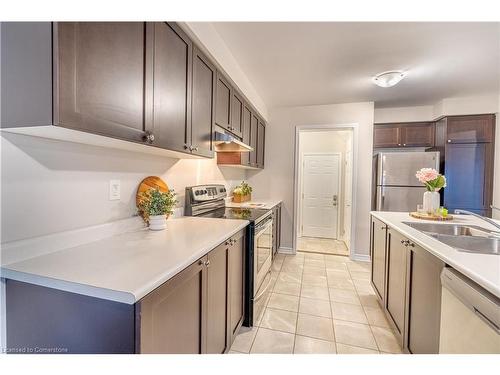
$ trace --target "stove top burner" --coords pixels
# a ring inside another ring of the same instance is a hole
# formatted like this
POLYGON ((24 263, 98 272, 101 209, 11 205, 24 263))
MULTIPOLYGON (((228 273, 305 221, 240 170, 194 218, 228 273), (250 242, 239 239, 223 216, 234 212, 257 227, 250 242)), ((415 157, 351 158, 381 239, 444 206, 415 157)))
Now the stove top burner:
POLYGON ((229 219, 239 219, 248 220, 254 222, 269 213, 269 210, 249 208, 233 208, 224 207, 199 215, 203 217, 220 218, 229 219))

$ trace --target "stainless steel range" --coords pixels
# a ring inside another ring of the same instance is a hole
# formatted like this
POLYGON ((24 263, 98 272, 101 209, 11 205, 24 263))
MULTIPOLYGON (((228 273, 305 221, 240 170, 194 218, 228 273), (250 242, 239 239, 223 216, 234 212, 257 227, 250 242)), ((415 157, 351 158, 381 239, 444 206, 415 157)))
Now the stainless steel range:
POLYGON ((245 264, 245 315, 243 325, 252 326, 255 319, 263 312, 267 298, 270 292, 272 256, 272 231, 273 221, 272 210, 248 208, 231 208, 225 207, 225 200, 227 193, 224 185, 199 185, 186 188, 185 215, 190 216, 198 216, 218 218, 247 220, 251 223, 247 226, 246 235, 245 264))

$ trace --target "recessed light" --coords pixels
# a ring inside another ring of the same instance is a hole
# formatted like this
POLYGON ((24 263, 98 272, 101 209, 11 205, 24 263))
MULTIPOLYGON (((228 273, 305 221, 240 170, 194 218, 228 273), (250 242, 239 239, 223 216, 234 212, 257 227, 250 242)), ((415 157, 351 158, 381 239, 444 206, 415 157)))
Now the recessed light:
POLYGON ((388 71, 386 72, 380 73, 373 77, 372 79, 373 83, 380 87, 384 87, 384 88, 393 86, 400 82, 406 75, 406 72, 400 71, 388 71))

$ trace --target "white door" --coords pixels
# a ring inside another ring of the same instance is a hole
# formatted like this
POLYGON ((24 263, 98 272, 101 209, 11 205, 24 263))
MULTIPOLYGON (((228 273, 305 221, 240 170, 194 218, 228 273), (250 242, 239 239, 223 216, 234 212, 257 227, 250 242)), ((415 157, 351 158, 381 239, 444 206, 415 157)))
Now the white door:
POLYGON ((339 193, 340 163, 340 154, 320 154, 316 155, 306 154, 303 157, 303 170, 302 177, 303 181, 302 214, 302 236, 330 238, 337 238, 339 193))

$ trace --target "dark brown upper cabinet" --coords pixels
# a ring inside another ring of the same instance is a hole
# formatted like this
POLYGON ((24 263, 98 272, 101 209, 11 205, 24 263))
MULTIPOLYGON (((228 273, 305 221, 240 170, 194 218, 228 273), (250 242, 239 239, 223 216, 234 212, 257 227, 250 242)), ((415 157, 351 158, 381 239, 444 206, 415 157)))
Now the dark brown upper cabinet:
POLYGON ((388 148, 411 147, 432 147, 434 144, 434 139, 435 127, 433 122, 417 122, 415 123, 376 124, 374 127, 374 148, 388 148))
MULTIPOLYGON (((251 145, 251 128, 252 112, 249 106, 246 103, 243 108, 243 128, 242 139, 243 143, 248 144, 246 145, 251 145)), ((250 152, 241 152, 241 164, 246 166, 250 166, 250 152)))
POLYGON ((189 146, 192 152, 202 156, 211 157, 214 155, 212 142, 214 131, 215 109, 216 68, 204 54, 196 47, 193 47, 193 53, 192 106, 191 104, 192 113, 190 134, 191 132, 191 140, 189 146))
POLYGON ((241 138, 243 134, 244 127, 243 116, 244 102, 241 96, 233 89, 231 99, 231 126, 230 131, 235 135, 241 138))
POLYGON ((154 145, 178 151, 184 151, 189 150, 190 137, 188 133, 191 121, 191 111, 192 47, 192 43, 185 33, 175 24, 164 22, 155 22, 154 27, 154 98, 153 125, 154 145))
POLYGON ((217 73, 216 96, 216 120, 215 118, 216 125, 228 130, 231 130, 231 103, 232 89, 230 84, 228 80, 224 77, 222 73, 218 71, 217 73))
POLYGON ((150 75, 151 53, 146 53, 147 25, 141 22, 61 22, 54 25, 55 101, 54 124, 65 127, 137 142, 147 141, 147 135, 152 129, 151 116, 144 108, 150 98, 145 92, 151 86, 150 75))
POLYGON ((415 123, 403 126, 402 125, 400 133, 401 135, 401 143, 403 147, 432 147, 434 144, 435 127, 433 123, 429 122, 423 122, 421 123, 415 123))
POLYGON ((265 125, 263 121, 259 119, 258 121, 257 140, 257 168, 261 168, 262 169, 264 168, 265 152, 265 125))
POLYGON ((254 150, 249 153, 250 161, 250 166, 253 167, 257 167, 258 163, 257 164, 257 159, 258 129, 258 128, 259 119, 253 112, 251 118, 250 135, 250 145, 253 149, 254 150))
POLYGON ((400 146, 400 128, 398 124, 382 124, 374 126, 374 148, 392 148, 400 146))
POLYGON ((447 135, 446 140, 447 143, 471 143, 492 142, 494 137, 494 133, 495 115, 491 114, 487 114, 485 115, 461 116, 450 116, 446 118, 447 135))

